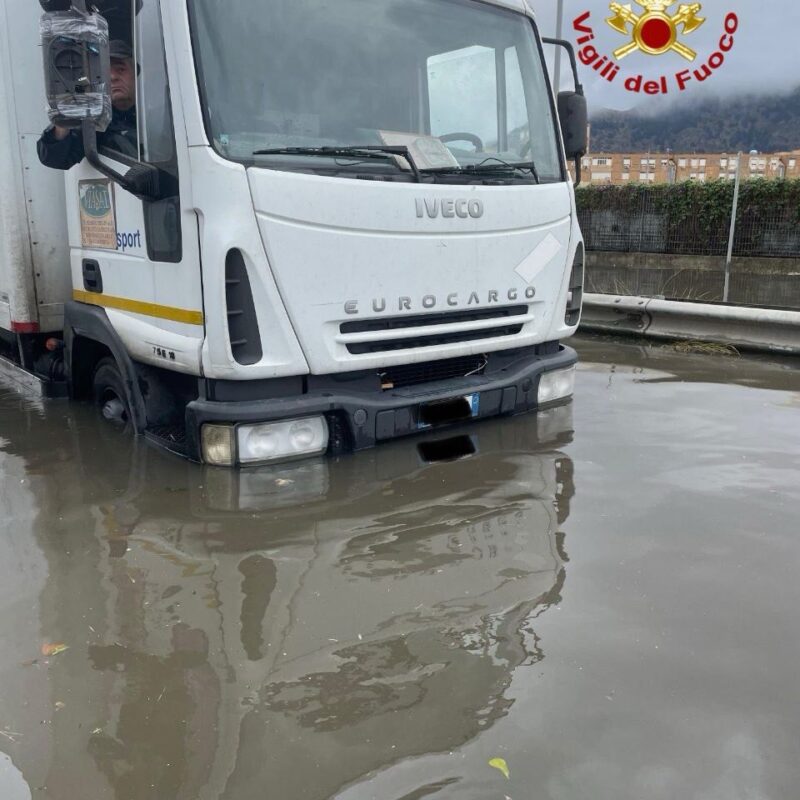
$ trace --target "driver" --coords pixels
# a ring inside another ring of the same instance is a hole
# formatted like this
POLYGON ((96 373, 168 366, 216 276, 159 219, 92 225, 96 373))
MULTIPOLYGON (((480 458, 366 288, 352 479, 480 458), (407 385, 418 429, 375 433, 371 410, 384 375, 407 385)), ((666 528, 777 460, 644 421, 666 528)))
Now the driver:
MULTIPOLYGON (((112 117, 107 129, 97 136, 98 146, 109 148, 131 158, 138 159, 136 108, 136 72, 131 46, 123 40, 112 40, 110 44, 112 117)), ((43 165, 54 169, 67 170, 82 161, 85 155, 81 130, 50 125, 43 133, 37 144, 38 157, 43 165)))

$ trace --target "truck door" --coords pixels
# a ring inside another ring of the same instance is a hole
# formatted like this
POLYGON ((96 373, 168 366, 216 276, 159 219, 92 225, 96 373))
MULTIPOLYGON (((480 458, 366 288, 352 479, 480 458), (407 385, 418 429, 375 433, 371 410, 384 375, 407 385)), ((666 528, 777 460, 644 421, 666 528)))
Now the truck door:
MULTIPOLYGON (((68 173, 67 187, 74 300, 105 308, 110 321, 134 359, 191 374, 199 374, 204 325, 197 222, 188 192, 188 152, 184 136, 176 140, 175 130, 183 130, 181 104, 170 91, 169 72, 162 26, 161 0, 132 0, 130 36, 136 71, 136 143, 126 147, 113 136, 99 138, 99 155, 114 169, 123 174, 141 161, 156 165, 160 171, 163 198, 156 201, 140 200, 95 170, 86 160, 68 173)), ((120 26, 111 27, 111 39, 120 35, 120 26)))

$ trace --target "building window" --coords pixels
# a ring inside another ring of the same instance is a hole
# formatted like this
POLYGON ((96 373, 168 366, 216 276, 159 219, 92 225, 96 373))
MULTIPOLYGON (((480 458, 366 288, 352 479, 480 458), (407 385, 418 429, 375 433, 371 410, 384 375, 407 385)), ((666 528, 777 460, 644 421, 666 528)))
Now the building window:
POLYGON ((680 158, 678 164, 680 168, 685 168, 687 165, 687 159, 683 158, 680 158))

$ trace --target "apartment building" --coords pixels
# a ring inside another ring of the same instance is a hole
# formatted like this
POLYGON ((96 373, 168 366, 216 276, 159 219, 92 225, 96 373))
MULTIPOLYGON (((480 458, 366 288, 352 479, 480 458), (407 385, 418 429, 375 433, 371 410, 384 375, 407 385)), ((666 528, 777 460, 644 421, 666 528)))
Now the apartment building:
MULTIPOLYGON (((688 180, 704 181, 719 179, 734 179, 736 174, 737 154, 715 153, 592 153, 582 158, 582 178, 585 183, 621 185, 632 182, 671 183, 688 180)), ((759 177, 778 179, 783 178, 800 178, 800 150, 769 154, 752 152, 741 156, 741 175, 743 179, 759 177)))

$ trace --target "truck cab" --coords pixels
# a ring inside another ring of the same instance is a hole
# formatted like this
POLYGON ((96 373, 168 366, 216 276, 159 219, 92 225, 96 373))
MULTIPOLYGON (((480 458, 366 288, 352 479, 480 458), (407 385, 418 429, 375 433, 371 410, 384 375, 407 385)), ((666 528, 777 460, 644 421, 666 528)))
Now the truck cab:
MULTIPOLYGON (((128 42, 136 70, 136 154, 117 151, 87 110, 69 120, 87 157, 55 179, 63 193, 38 226, 63 230, 50 252, 27 252, 34 291, 42 275, 67 274, 47 323, 30 313, 29 369, 44 361, 75 397, 91 398, 105 417, 194 460, 220 466, 245 466, 324 453, 340 453, 474 419, 533 411, 571 396, 576 355, 563 344, 580 322, 584 255, 567 159, 581 156, 586 106, 579 90, 554 97, 535 20, 524 0, 337 0, 231 0, 98 2, 96 13, 43 0, 45 20, 72 19, 93 31, 74 38, 83 47, 128 42)), ((2 0, 10 34, 5 44, 13 61, 26 49, 40 56, 32 42, 14 42, 14 26, 31 25, 30 2, 2 0)), ((63 122, 46 87, 57 77, 63 32, 44 48, 46 88, 37 83, 37 103, 63 122)), ((47 171, 31 161, 28 129, 23 174, 47 171)), ((19 89, 7 88, 9 110, 20 104, 19 89)))

